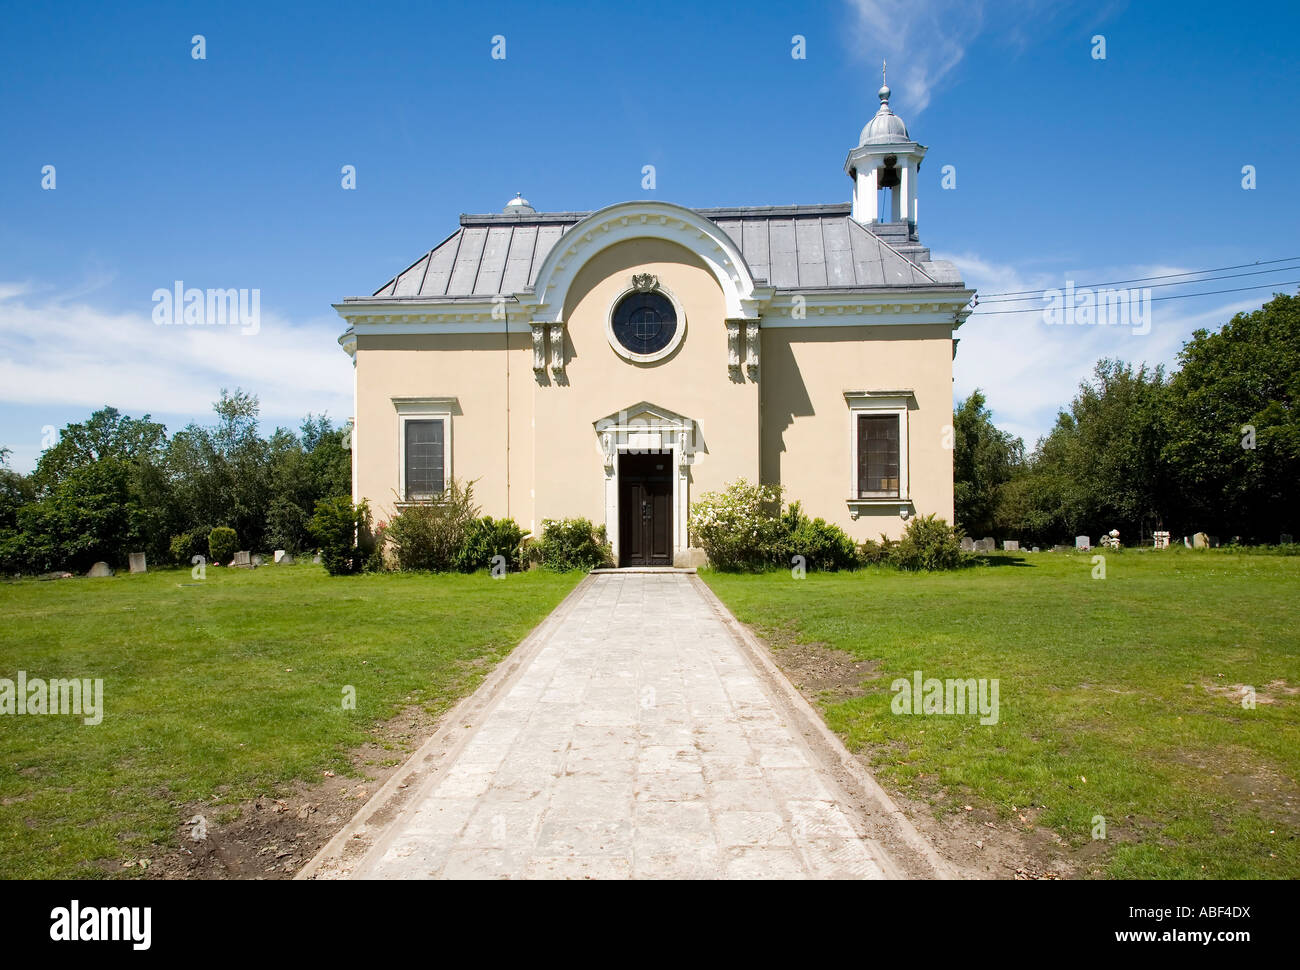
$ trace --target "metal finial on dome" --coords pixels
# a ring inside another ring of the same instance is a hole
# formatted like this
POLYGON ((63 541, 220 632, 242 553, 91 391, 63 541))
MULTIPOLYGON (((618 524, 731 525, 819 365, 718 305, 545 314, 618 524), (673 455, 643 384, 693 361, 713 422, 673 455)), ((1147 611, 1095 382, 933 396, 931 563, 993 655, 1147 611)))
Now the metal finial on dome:
MULTIPOLYGON (((909 138, 905 124, 893 111, 889 102, 892 93, 887 83, 883 83, 878 92, 880 105, 875 115, 862 130, 858 145, 877 144, 902 143, 908 142, 909 138)), ((887 61, 882 60, 882 82, 887 80, 887 61)))

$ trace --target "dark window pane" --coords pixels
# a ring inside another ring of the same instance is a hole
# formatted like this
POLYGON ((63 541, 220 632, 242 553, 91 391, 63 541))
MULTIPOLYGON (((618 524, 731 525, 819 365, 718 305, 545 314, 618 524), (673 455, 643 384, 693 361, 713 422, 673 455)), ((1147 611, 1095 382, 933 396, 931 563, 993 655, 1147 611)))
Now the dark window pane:
POLYGON ((612 327, 616 339, 631 353, 645 355, 656 353, 668 346, 676 332, 677 324, 675 310, 671 301, 660 292, 630 293, 618 305, 613 312, 612 327))
POLYGON ((444 422, 440 420, 412 420, 405 423, 406 500, 411 501, 430 498, 441 493, 444 487, 444 422))
POLYGON ((857 470, 858 498, 883 497, 897 497, 899 493, 899 439, 900 419, 895 415, 859 415, 858 420, 858 466, 857 470))

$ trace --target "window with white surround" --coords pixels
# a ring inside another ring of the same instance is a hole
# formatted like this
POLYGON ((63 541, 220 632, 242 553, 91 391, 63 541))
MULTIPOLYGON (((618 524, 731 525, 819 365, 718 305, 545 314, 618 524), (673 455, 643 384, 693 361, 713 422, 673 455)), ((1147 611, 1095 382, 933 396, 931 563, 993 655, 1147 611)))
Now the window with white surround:
POLYGON ((442 494, 451 475, 451 433, 452 415, 455 410, 455 398, 394 398, 398 419, 399 447, 399 493, 401 502, 417 502, 435 500, 442 494))
POLYGON ((849 409, 850 425, 849 501, 850 506, 909 502, 908 461, 908 409, 913 396, 911 391, 849 391, 844 394, 849 409))

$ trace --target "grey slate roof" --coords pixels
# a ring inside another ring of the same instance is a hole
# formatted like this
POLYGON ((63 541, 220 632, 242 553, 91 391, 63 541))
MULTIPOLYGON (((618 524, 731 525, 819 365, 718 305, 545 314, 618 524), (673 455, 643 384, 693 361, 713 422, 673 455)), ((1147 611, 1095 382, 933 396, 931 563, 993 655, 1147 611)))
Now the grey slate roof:
MULTIPOLYGON (((948 263, 931 261, 929 251, 910 236, 907 224, 884 224, 865 227, 851 219, 849 204, 714 208, 694 210, 724 231, 737 243, 755 278, 777 288, 791 290, 961 286, 960 274, 948 263)), ((461 215, 461 228, 372 295, 376 297, 435 298, 479 297, 516 293, 533 285, 544 259, 565 232, 590 213, 562 212, 554 213, 461 215)))

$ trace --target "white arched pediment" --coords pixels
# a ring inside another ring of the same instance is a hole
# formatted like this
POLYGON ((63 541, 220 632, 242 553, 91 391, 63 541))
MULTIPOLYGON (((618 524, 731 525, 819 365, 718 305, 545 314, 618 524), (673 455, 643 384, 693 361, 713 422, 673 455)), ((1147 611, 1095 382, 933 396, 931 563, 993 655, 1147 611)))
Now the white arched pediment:
POLYGON ((754 279, 736 243, 714 223, 691 210, 674 204, 652 201, 619 203, 594 212, 566 231, 544 260, 531 290, 518 294, 519 303, 528 308, 533 321, 561 322, 566 298, 573 280, 584 265, 596 254, 617 243, 639 238, 661 239, 675 243, 697 255, 717 279, 725 299, 727 318, 757 319, 760 300, 756 295, 754 279))

